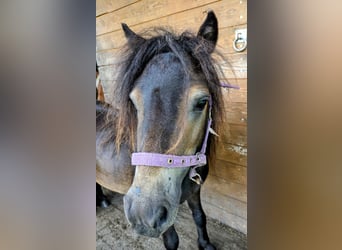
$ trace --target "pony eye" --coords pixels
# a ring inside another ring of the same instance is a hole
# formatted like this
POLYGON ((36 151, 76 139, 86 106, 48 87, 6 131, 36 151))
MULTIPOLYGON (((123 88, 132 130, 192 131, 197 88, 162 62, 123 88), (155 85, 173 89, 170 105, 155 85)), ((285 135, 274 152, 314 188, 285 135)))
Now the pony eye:
POLYGON ((194 108, 195 111, 202 111, 205 107, 208 101, 208 99, 206 98, 202 98, 204 99, 200 99, 196 104, 194 108))

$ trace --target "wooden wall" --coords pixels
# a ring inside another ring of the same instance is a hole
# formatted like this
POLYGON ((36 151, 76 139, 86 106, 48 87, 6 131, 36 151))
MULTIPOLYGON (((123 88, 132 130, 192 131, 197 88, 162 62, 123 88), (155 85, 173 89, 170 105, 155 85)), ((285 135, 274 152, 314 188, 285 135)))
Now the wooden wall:
POLYGON ((115 84, 115 65, 117 61, 117 52, 125 41, 121 26, 122 22, 127 23, 132 30, 138 32, 147 27, 162 25, 170 26, 179 31, 189 29, 196 32, 206 16, 206 10, 213 9, 219 21, 219 35, 218 48, 230 62, 230 66, 222 63, 225 73, 231 84, 239 85, 241 90, 223 90, 225 98, 227 121, 224 125, 225 133, 220 135, 220 142, 217 149, 217 166, 211 166, 209 177, 203 187, 202 194, 203 207, 208 216, 212 217, 242 232, 247 234, 247 50, 240 53, 235 52, 232 46, 235 28, 247 28, 247 0, 241 0, 121 0, 97 0, 96 21, 96 57, 105 94, 109 86, 115 84))

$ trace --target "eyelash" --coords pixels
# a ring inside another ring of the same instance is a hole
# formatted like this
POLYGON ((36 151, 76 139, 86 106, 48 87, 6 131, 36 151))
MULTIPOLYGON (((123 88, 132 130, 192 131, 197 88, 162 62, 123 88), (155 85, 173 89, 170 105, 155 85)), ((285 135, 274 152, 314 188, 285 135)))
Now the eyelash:
POLYGON ((208 101, 208 99, 202 99, 200 100, 196 103, 196 104, 194 108, 195 111, 202 111, 205 107, 208 101))

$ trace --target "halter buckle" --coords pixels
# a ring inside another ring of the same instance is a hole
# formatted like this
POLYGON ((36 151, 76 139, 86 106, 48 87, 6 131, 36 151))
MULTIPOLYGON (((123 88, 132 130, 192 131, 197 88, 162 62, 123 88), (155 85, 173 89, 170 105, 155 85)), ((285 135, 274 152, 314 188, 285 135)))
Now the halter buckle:
POLYGON ((202 179, 202 178, 199 173, 196 172, 196 170, 199 166, 200 167, 204 165, 198 165, 196 166, 191 168, 189 174, 189 179, 195 182, 196 184, 201 185, 204 183, 202 179))
POLYGON ((190 177, 190 179, 196 183, 196 184, 201 185, 203 184, 203 181, 201 177, 197 172, 196 174, 190 177))

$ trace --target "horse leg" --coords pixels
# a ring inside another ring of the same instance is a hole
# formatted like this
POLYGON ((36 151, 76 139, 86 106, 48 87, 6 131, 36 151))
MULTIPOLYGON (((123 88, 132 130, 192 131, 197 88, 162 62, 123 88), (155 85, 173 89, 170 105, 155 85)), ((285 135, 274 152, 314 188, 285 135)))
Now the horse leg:
POLYGON ((198 243, 199 249, 210 250, 215 250, 216 248, 215 246, 210 243, 206 227, 206 216, 201 205, 200 196, 200 189, 190 197, 187 201, 190 208, 192 212, 193 218, 195 222, 197 228, 198 236, 198 243))
POLYGON ((174 225, 172 225, 168 230, 163 233, 163 239, 164 245, 167 250, 175 250, 177 249, 179 244, 179 240, 178 235, 174 227, 174 225))
POLYGON ((110 204, 110 203, 107 198, 103 193, 101 186, 97 183, 96 184, 96 206, 99 206, 105 208, 109 206, 110 204))

